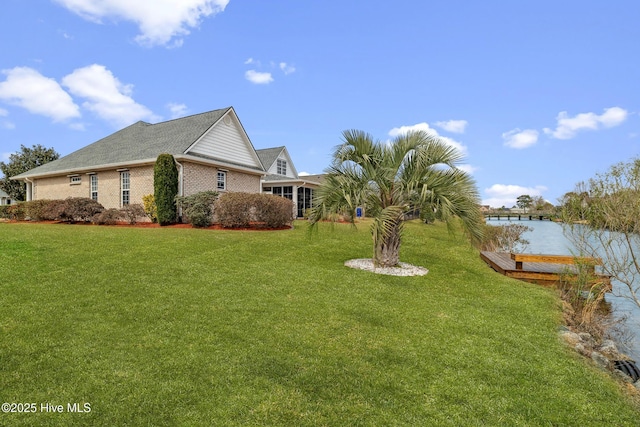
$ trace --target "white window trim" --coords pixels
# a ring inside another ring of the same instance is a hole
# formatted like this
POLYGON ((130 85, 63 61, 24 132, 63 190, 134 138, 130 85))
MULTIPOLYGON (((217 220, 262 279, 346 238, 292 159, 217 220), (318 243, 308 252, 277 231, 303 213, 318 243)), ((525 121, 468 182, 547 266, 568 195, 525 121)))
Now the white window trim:
POLYGON ((218 170, 216 176, 216 190, 219 191, 226 191, 227 189, 227 171, 225 170, 218 170), (220 183, 221 183, 220 179, 221 175, 223 177, 222 182, 223 188, 220 187, 220 183))
POLYGON ((91 174, 90 177, 89 185, 90 189, 90 198, 96 201, 98 200, 98 176, 95 174, 91 174), (95 192, 95 198, 93 197, 95 192), (95 186, 95 191, 94 188, 94 184, 95 186))
POLYGON ((79 185, 82 183, 82 179, 80 175, 71 175, 69 176, 70 180, 70 185, 79 185))
POLYGON ((286 176, 287 174, 287 161, 284 159, 277 159, 276 162, 276 174, 286 176))
POLYGON ((123 206, 131 204, 131 176, 129 170, 124 170, 120 172, 120 205, 123 206), (124 200, 125 190, 127 193, 128 199, 125 205, 124 200), (125 181, 124 179, 126 173, 127 179, 127 188, 124 188, 125 181))

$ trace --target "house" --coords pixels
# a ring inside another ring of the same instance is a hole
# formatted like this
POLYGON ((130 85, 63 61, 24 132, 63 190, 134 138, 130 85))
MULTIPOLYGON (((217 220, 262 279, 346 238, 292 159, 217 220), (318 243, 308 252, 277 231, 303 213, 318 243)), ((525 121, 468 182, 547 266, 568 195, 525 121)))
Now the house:
POLYGON ((320 186, 323 175, 312 175, 300 176, 297 171, 285 146, 256 150, 257 154, 265 168, 267 174, 262 180, 262 192, 268 193, 284 197, 294 202, 296 216, 301 217, 305 216, 305 211, 312 207, 312 203, 314 195, 314 190, 320 186))
POLYGON ((0 206, 3 205, 8 205, 12 204, 12 200, 10 196, 5 192, 2 190, 0 190, 0 206))
POLYGON ((27 187, 27 200, 50 199, 63 199, 69 197, 89 197, 99 202, 106 208, 120 208, 126 204, 141 203, 143 196, 154 193, 153 183, 154 165, 159 153, 171 153, 177 162, 179 175, 179 194, 187 196, 202 191, 212 190, 222 193, 228 191, 257 193, 261 191, 261 179, 266 173, 260 159, 233 108, 230 107, 154 124, 140 121, 68 155, 11 178, 25 182, 27 187))

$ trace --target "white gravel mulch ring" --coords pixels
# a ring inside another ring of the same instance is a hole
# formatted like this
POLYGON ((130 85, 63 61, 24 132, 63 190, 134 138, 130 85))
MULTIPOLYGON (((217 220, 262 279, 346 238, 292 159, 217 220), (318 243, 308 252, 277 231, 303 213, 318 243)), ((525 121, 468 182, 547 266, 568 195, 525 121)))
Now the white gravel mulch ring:
POLYGON ((373 260, 369 258, 365 259, 354 259, 346 261, 344 265, 348 267, 364 270, 379 274, 398 276, 421 276, 425 275, 429 272, 426 268, 405 263, 400 262, 398 267, 392 267, 378 268, 374 267, 373 260))

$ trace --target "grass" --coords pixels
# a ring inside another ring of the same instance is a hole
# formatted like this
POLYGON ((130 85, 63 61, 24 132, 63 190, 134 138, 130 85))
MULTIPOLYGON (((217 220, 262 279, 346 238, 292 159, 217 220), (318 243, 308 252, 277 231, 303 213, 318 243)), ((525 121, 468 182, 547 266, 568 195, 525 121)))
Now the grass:
POLYGON ((548 290, 499 276, 481 262, 476 251, 438 225, 408 224, 400 260, 429 268, 430 273, 421 277, 382 276, 343 267, 344 260, 370 256, 371 244, 367 227, 321 225, 318 234, 308 235, 305 223, 297 223, 294 230, 271 232, 234 232, 188 229, 146 229, 64 225, 0 224, 0 401, 37 403, 38 413, 0 413, 0 425, 341 425, 358 426, 407 425, 466 426, 637 425, 640 412, 621 392, 618 385, 566 348, 556 336, 561 314, 558 298, 548 290), (67 403, 91 404, 89 413, 67 413, 67 403), (64 406, 65 413, 41 412, 43 402, 64 406))

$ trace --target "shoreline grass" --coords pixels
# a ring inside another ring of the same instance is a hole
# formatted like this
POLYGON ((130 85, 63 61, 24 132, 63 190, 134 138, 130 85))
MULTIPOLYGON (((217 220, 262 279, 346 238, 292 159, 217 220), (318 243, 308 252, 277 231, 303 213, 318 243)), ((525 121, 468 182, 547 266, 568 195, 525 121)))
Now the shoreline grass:
POLYGON ((382 276, 342 266, 345 260, 371 256, 371 239, 366 226, 320 224, 320 231, 310 236, 304 223, 297 221, 293 230, 269 232, 243 232, 188 229, 147 229, 35 224, 0 224, 0 269, 2 273, 0 315, 0 396, 3 402, 68 403, 91 403, 91 413, 0 413, 1 425, 544 425, 636 425, 640 412, 609 378, 566 349, 556 336, 561 312, 557 298, 545 289, 505 278, 489 270, 463 239, 449 234, 444 226, 408 223, 400 260, 430 269, 425 277, 382 276))

